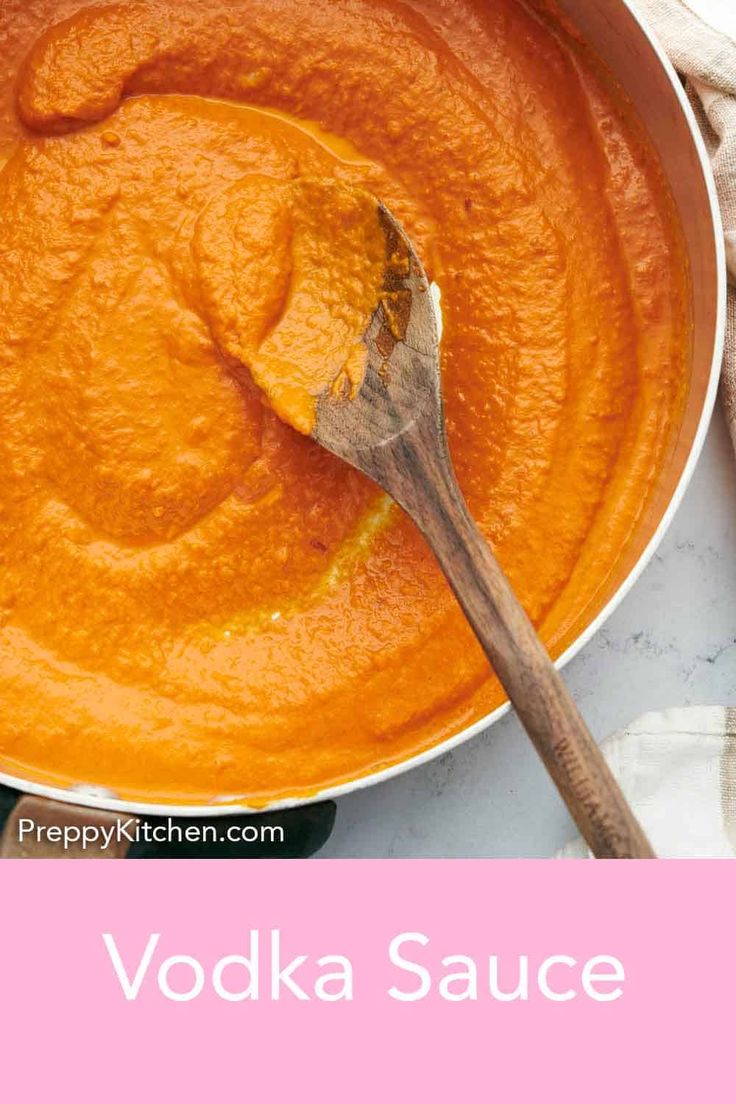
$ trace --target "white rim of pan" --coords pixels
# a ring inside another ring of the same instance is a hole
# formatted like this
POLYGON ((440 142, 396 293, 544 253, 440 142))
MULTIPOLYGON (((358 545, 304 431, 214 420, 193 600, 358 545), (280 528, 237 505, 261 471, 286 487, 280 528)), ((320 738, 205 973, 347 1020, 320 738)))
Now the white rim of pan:
MULTIPOLYGON (((700 456, 709 426, 716 398, 724 347, 726 320, 726 260, 721 215, 708 155, 694 115, 678 76, 662 48, 639 14, 624 1, 666 74, 686 120, 698 155, 708 196, 715 239, 714 243, 718 275, 714 350, 709 380, 698 425, 688 457, 671 499, 653 535, 634 566, 611 599, 580 635, 554 662, 560 670, 587 644, 630 592, 654 554, 680 505, 700 456)), ((393 765, 308 795, 297 795, 255 805, 225 797, 198 804, 159 803, 120 799, 102 787, 79 785, 66 789, 27 780, 0 771, 0 783, 20 791, 70 804, 131 814, 180 817, 210 817, 268 813, 337 798, 399 776, 446 754, 490 727, 511 710, 510 702, 506 703, 447 739, 420 753, 393 765)))

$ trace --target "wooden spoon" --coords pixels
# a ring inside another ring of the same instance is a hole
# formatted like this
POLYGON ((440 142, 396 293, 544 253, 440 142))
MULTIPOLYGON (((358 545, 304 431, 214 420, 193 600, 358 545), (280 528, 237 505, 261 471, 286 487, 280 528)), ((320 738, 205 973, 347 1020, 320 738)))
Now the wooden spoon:
POLYGON ((654 858, 654 853, 556 669, 493 554, 471 516, 457 484, 447 446, 441 394, 437 319, 428 278, 407 236, 388 210, 380 204, 377 213, 386 238, 386 271, 381 297, 364 338, 368 353, 367 371, 356 395, 326 391, 318 398, 312 438, 371 478, 397 502, 420 528, 592 854, 600 858, 654 858))

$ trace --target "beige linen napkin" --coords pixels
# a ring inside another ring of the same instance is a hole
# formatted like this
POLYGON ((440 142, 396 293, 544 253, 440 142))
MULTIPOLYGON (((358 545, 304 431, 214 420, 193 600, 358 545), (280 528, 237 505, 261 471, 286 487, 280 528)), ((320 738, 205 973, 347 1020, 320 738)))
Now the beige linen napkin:
MULTIPOLYGON (((719 707, 691 707, 646 714, 626 729, 603 742, 602 750, 659 858, 736 858, 736 710, 719 707)), ((582 840, 576 840, 559 853, 560 858, 582 858, 590 855, 582 840)))
MULTIPOLYGON (((693 707, 648 714, 602 743, 602 749, 659 858, 736 858, 736 709, 693 707)), ((636 0, 639 9, 658 37, 676 68, 686 78, 688 91, 712 161, 724 223, 730 284, 726 344, 721 391, 733 442, 736 448, 736 0, 636 0)), ((561 858, 586 857, 590 855, 583 841, 578 839, 558 854, 561 858)))

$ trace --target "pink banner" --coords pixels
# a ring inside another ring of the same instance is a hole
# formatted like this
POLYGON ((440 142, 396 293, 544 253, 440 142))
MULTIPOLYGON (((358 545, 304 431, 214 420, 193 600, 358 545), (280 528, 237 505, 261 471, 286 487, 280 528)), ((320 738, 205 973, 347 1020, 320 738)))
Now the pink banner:
POLYGON ((730 1082, 736 961, 733 936, 734 884, 729 863, 362 862, 140 863, 5 863, 0 866, 0 1009, 3 1100, 208 1101, 218 1092, 241 1098, 374 1101, 521 1100, 684 1101, 715 1099, 730 1082))

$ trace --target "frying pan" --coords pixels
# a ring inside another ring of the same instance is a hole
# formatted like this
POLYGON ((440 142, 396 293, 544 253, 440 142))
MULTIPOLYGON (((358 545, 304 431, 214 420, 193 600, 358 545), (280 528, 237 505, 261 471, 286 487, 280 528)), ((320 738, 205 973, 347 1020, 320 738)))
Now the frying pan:
MULTIPOLYGON (((725 326, 726 278, 722 227, 707 155, 685 92, 676 74, 646 26, 626 0, 559 0, 561 9, 571 19, 589 45, 627 93, 658 152, 683 226, 692 286, 691 384, 680 432, 648 506, 628 547, 624 550, 588 626, 559 658, 561 667, 582 648, 621 602, 650 560, 681 501, 702 447, 716 395, 725 326)), ((224 817, 253 812, 247 805, 231 803, 188 805, 120 800, 114 793, 80 783, 66 789, 41 784, 24 777, 0 773, 0 782, 23 794, 10 819, 22 815, 54 823, 83 819, 85 823, 108 820, 120 813, 145 817, 224 817)), ((508 703, 434 747, 393 766, 314 794, 311 803, 333 798, 392 777, 443 754, 487 728, 508 710, 508 703)), ((268 806, 269 812, 306 804, 303 797, 275 801, 268 806)), ((4 854, 18 853, 10 828, 5 831, 4 854)))

